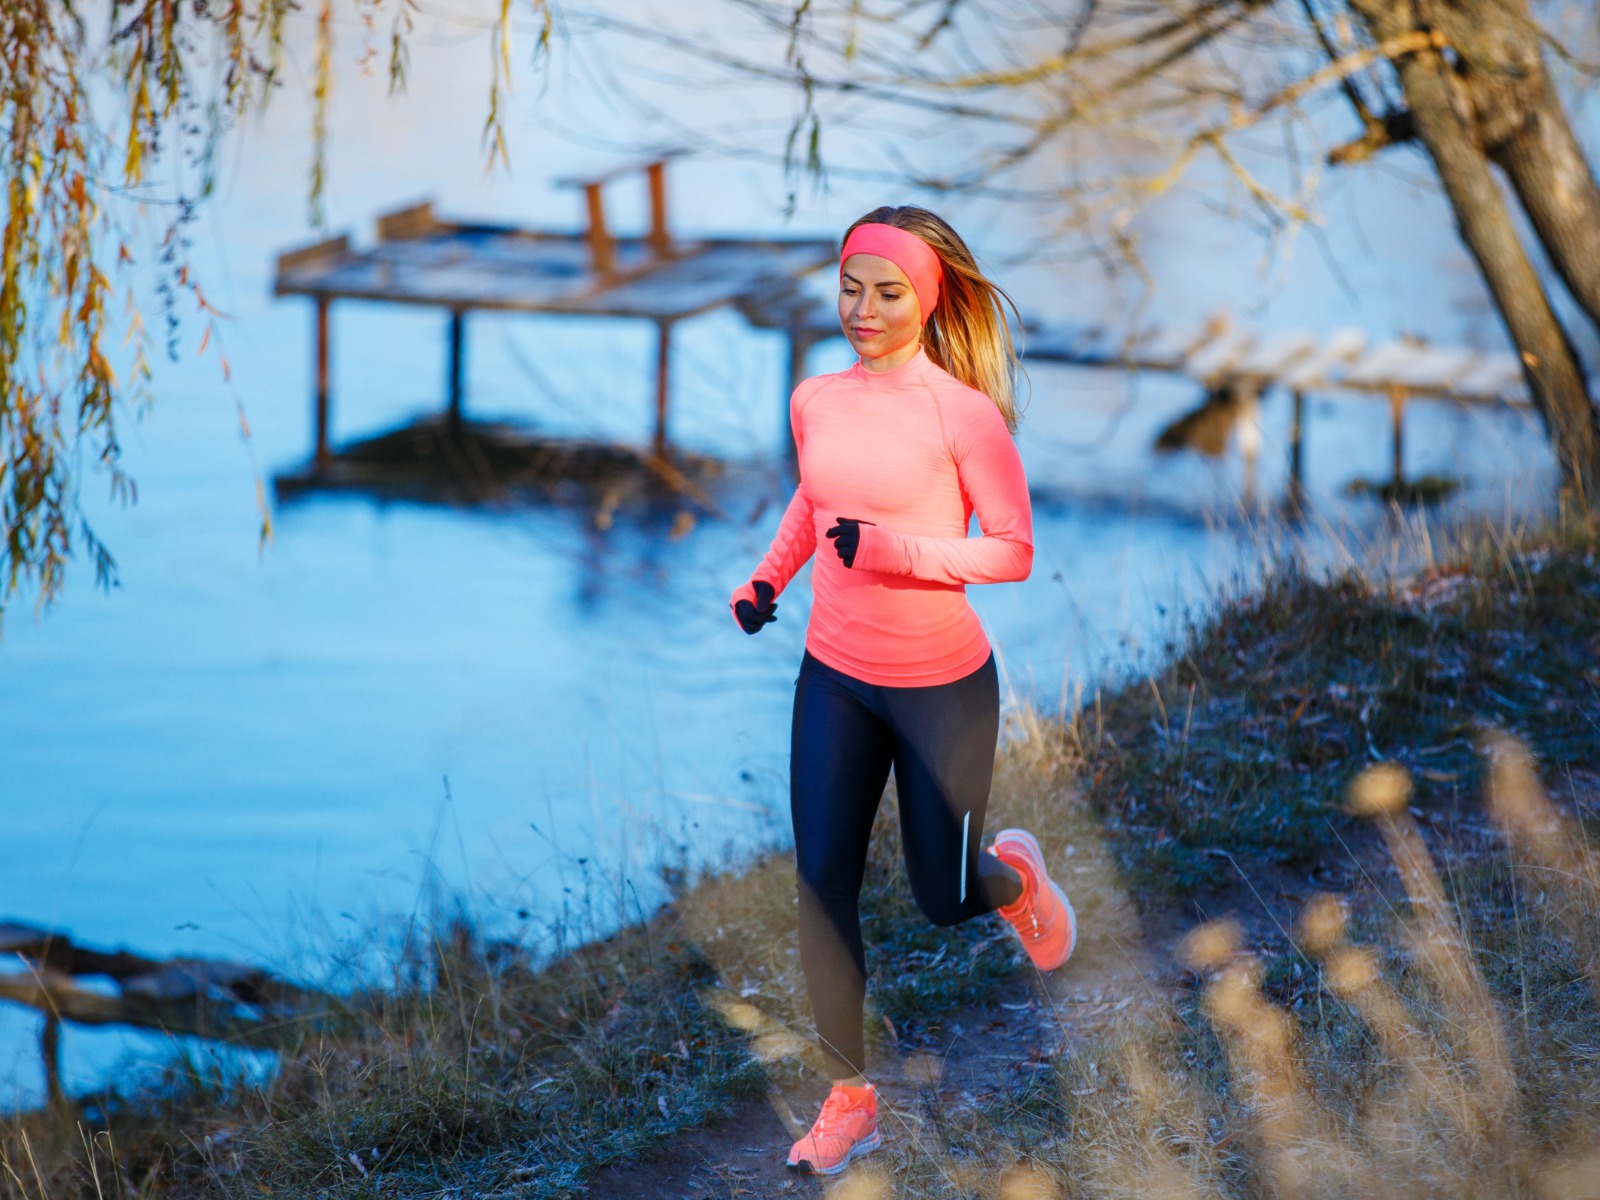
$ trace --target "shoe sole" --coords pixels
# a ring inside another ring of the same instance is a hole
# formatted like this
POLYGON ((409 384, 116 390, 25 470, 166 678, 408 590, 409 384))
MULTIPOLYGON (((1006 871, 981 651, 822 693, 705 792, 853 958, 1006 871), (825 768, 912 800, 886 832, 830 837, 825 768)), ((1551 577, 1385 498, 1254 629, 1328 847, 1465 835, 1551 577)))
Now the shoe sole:
POLYGON ((1006 829, 996 835, 995 845, 1001 844, 1001 840, 1024 843, 1029 854, 1034 860, 1040 873, 1049 885, 1064 909, 1068 922, 1068 933, 1067 950, 1059 962, 1046 966, 1034 963, 1039 970, 1046 971, 1058 969, 1068 961, 1075 948, 1077 939, 1077 925, 1075 911, 1064 892, 1049 874, 1041 847, 1031 833, 1022 829, 1006 829))
POLYGON ((833 1176, 842 1173, 854 1158, 881 1147, 882 1141, 881 1134, 875 1130, 871 1136, 856 1143, 851 1150, 838 1164, 828 1168, 818 1168, 806 1160, 785 1163, 789 1170, 805 1175, 833 1176))

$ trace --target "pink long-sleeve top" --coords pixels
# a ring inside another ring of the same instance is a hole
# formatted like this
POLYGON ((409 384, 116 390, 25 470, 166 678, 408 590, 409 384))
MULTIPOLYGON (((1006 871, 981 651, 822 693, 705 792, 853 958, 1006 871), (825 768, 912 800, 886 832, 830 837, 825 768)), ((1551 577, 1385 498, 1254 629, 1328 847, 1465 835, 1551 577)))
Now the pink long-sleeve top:
POLYGON ((1023 580, 1030 573, 1033 551, 1031 506, 1021 461, 1001 413, 986 395, 957 381, 920 351, 908 363, 886 373, 869 372, 858 363, 844 372, 810 378, 794 389, 790 416, 799 456, 799 482, 765 558, 729 603, 754 599, 753 581, 766 579, 779 594, 814 553, 813 604, 805 646, 818 660, 862 681, 889 686, 928 686, 957 680, 981 666, 991 652, 987 638, 965 595, 965 584, 1023 580), (824 534, 840 516, 862 520, 860 545, 852 567, 847 569, 824 534), (969 520, 976 513, 983 536, 968 537, 969 520))

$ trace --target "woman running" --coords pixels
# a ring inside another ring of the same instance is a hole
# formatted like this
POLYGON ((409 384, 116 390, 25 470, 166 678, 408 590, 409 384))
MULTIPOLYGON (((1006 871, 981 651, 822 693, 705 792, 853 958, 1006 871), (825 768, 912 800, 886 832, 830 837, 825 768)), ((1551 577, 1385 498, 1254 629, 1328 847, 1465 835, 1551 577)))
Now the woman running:
POLYGON ((800 480, 767 555, 730 601, 738 624, 751 635, 775 619, 776 596, 815 552, 814 599, 794 702, 791 738, 791 800, 797 862, 801 961, 823 1055, 834 1085, 815 1124, 788 1154, 789 1166, 830 1176, 879 1144, 876 1091, 863 1074, 864 957, 858 906, 871 828, 892 765, 895 774, 907 873, 916 902, 931 922, 946 927, 995 910, 1009 921, 1040 971, 1064 964, 1075 941, 1075 917, 1029 832, 1007 828, 979 853, 998 734, 998 683, 993 655, 964 585, 1023 580, 1031 571, 1031 502, 1013 440, 1015 355, 1001 305, 1010 299, 980 272, 966 244, 942 218, 919 207, 879 207, 850 226, 841 252, 839 312, 843 332, 860 359, 850 370, 804 380, 790 398, 800 480), (983 536, 966 536, 974 512, 983 536))

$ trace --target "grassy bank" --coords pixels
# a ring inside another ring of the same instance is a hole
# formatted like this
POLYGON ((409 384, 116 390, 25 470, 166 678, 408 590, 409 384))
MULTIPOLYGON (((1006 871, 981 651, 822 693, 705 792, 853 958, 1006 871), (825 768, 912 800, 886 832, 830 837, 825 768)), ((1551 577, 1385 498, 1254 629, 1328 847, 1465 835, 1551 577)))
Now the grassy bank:
MULTIPOLYGON (((1255 880, 1304 876, 1321 862, 1355 863, 1360 885, 1338 904, 1324 899, 1276 940, 1217 924, 1187 945, 1192 987, 1174 1008, 1141 1009, 1136 1027, 1060 1053, 1046 1070, 996 1080, 992 1101, 944 1121, 940 1142, 859 1177, 876 1194, 1263 1196, 1305 1194, 1313 1166, 1318 1195, 1529 1195, 1600 1136, 1600 1055, 1594 1054, 1600 879, 1583 837, 1600 777, 1600 538, 1580 524, 1520 546, 1490 541, 1401 585, 1276 571, 1256 592, 1220 604, 1185 630, 1160 669, 1093 698, 1064 721, 1018 712, 998 762, 992 821, 1027 824, 1066 869, 1084 927, 1125 926, 1255 880), (1370 815, 1349 813, 1349 787, 1380 760, 1405 774, 1367 778, 1370 815), (1483 816, 1489 784, 1500 799, 1501 834, 1483 816)), ((0 1197, 490 1195, 531 1197, 572 1195, 587 1174, 794 1078, 806 1068, 808 1020, 793 931, 793 868, 780 856, 687 882, 670 907, 615 936, 538 965, 519 947, 489 943, 459 919, 413 939, 391 987, 352 997, 338 1031, 305 1031, 270 1083, 231 1087, 181 1072, 149 1095, 98 1098, 76 1113, 19 1115, 0 1125, 0 1197)), ((918 1044, 946 1012, 987 1001, 1018 972, 1015 946, 992 919, 941 932, 917 917, 902 879, 893 805, 884 806, 864 905, 877 1053, 918 1044)))

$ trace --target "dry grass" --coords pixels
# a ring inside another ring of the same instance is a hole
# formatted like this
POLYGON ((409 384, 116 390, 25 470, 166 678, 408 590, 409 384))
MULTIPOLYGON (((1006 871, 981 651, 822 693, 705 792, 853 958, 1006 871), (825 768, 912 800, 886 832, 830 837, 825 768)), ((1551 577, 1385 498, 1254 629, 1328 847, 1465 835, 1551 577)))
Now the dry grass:
POLYGON ((1345 902, 1323 894, 1307 905, 1297 932, 1298 948, 1317 963, 1316 1002, 1286 1007, 1263 985, 1268 969, 1230 921, 1205 924, 1186 937, 1182 950, 1199 979, 1193 1006, 1147 1012, 1118 1033, 1061 1058, 1055 1080, 1017 1092, 966 1121, 959 1134, 931 1153, 928 1139, 857 1189, 862 1198, 947 1196, 955 1186, 985 1197, 1222 1200, 1226 1197, 1573 1198, 1600 1195, 1600 1051, 1593 1045, 1600 1009, 1594 930, 1600 925, 1600 859, 1577 824, 1547 799, 1520 742, 1493 734, 1484 739, 1492 817, 1505 839, 1504 851, 1469 867, 1471 888, 1455 896, 1408 808, 1410 778, 1394 767, 1375 767, 1357 778, 1351 803, 1378 826, 1401 883, 1396 910, 1366 919, 1379 941, 1357 937, 1345 902), (1532 968, 1535 978, 1520 978, 1506 966, 1532 968))

